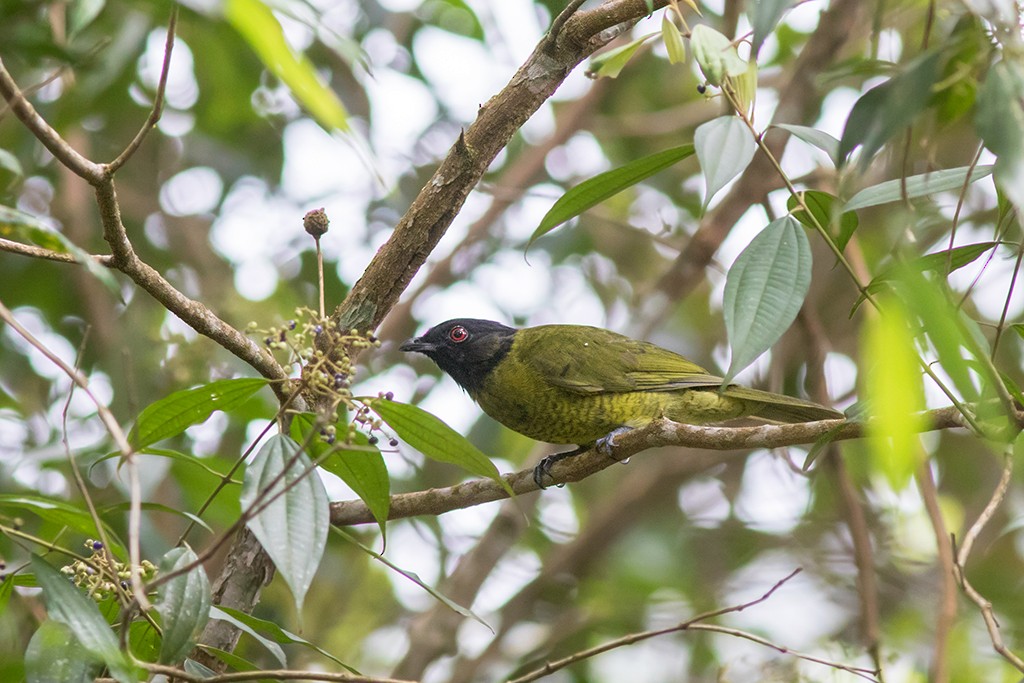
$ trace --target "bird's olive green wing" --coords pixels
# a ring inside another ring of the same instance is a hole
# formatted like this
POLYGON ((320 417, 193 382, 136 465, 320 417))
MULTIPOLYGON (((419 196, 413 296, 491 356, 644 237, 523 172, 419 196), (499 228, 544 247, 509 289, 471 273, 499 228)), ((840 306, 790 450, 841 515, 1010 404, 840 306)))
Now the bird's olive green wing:
POLYGON ((520 330, 517 334, 513 352, 517 358, 550 384, 579 393, 611 393, 635 391, 671 391, 685 388, 719 386, 722 378, 710 374, 703 368, 679 355, 649 343, 636 340, 599 328, 570 325, 548 325, 520 330))

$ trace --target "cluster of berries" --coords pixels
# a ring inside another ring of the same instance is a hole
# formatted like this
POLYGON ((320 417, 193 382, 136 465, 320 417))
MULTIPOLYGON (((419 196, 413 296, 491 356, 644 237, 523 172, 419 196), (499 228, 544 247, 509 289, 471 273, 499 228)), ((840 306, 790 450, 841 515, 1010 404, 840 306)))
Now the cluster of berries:
MULTIPOLYGON (((111 564, 108 554, 103 552, 104 547, 101 541, 89 539, 83 544, 91 554, 87 560, 76 560, 72 563, 62 567, 60 571, 76 585, 87 590, 88 594, 99 602, 113 595, 119 587, 123 592, 130 592, 130 569, 128 564, 115 561, 111 564), (116 577, 117 585, 113 582, 116 577)), ((157 567, 147 560, 142 560, 140 567, 140 576, 145 581, 151 580, 157 574, 157 567)))

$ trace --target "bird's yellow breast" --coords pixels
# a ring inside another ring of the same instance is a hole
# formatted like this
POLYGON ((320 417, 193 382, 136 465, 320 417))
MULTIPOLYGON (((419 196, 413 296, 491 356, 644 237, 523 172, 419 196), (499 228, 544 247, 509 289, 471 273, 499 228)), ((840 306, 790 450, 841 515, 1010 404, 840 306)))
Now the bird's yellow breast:
POLYGON ((639 427, 661 417, 692 424, 713 422, 739 417, 749 412, 744 402, 720 394, 714 389, 684 389, 673 391, 582 392, 559 386, 549 381, 513 349, 505 360, 492 370, 479 390, 471 394, 486 413, 509 428, 537 440, 562 444, 591 444, 620 426, 639 427))

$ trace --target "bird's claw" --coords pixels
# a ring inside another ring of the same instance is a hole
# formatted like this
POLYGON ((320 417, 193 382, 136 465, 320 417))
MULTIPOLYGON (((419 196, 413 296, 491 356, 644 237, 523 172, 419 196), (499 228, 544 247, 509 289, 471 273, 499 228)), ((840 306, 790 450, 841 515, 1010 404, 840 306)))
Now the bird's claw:
POLYGON ((619 461, 613 455, 615 445, 614 441, 616 436, 632 430, 632 428, 627 426, 621 426, 614 429, 606 435, 597 440, 595 444, 595 449, 600 453, 614 460, 619 461))
MULTIPOLYGON (((543 458, 533 470, 533 479, 540 490, 546 489, 545 478, 554 481, 551 471, 552 466, 559 461, 580 454, 590 448, 586 446, 581 446, 573 450, 554 454, 543 458)), ((615 437, 632 429, 626 426, 620 426, 595 442, 593 448, 603 455, 617 461, 613 455, 615 437)), ((564 486, 564 482, 553 482, 559 487, 564 486)))
MULTIPOLYGON (((533 474, 534 481, 540 490, 547 488, 544 482, 545 477, 553 481, 554 479, 550 471, 553 464, 566 458, 574 456, 587 450, 583 445, 573 450, 554 454, 542 459, 534 469, 533 474)), ((564 482, 553 482, 559 487, 564 486, 564 482)))

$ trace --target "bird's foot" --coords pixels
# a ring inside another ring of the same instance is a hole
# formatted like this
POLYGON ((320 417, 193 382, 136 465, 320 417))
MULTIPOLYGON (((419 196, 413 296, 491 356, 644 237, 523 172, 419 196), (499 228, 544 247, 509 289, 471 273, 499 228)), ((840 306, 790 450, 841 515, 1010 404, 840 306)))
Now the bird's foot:
MULTIPOLYGON (((546 489, 545 478, 554 480, 549 470, 556 462, 579 454, 589 449, 591 446, 580 446, 573 450, 555 454, 543 458, 534 469, 533 478, 539 489, 546 489)), ((615 437, 631 430, 631 427, 621 426, 613 430, 593 444, 593 448, 602 454, 614 460, 619 461, 612 455, 615 437)), ((563 486, 564 482, 555 485, 563 486)))
MULTIPOLYGON (((559 461, 579 454, 588 449, 584 446, 580 446, 573 450, 554 454, 543 458, 534 469, 533 474, 533 478, 539 489, 543 490, 547 487, 544 483, 545 477, 553 480, 550 470, 553 464, 559 461)), ((564 486, 564 483, 556 483, 557 486, 564 486)))
POLYGON ((621 426, 614 429, 605 436, 597 440, 595 447, 598 452, 614 460, 619 461, 613 455, 615 437, 632 430, 632 427, 625 426, 621 426))

